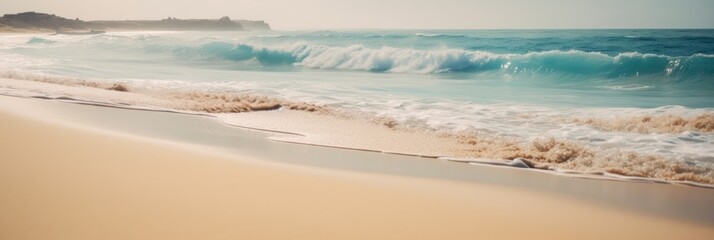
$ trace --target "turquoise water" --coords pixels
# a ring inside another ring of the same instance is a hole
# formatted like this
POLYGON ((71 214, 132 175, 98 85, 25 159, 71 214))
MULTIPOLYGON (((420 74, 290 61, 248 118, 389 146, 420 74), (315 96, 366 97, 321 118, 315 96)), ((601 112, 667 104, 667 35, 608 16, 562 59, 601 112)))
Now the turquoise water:
POLYGON ((66 65, 46 70, 50 73, 95 77, 168 79, 189 78, 203 81, 216 80, 230 80, 246 71, 303 75, 310 80, 331 82, 358 81, 352 84, 385 88, 389 92, 489 103, 532 103, 552 105, 642 107, 677 105, 692 107, 714 107, 714 30, 456 30, 444 31, 423 30, 397 31, 328 31, 306 32, 123 34, 85 37, 33 37, 20 47, 6 52, 42 57, 71 59, 89 71, 77 71, 77 66, 66 65), (142 72, 111 71, 137 65, 142 72), (420 82, 435 84, 427 93, 420 82), (221 76, 204 77, 203 71, 211 71, 221 76))
POLYGON ((502 135, 529 138, 547 135, 586 142, 598 146, 625 148, 636 151, 661 153, 678 159, 714 161, 714 136, 699 133, 655 134, 614 133, 555 121, 575 117, 623 116, 649 114, 672 114, 688 116, 711 112, 714 107, 714 30, 363 30, 359 31, 251 32, 130 32, 85 36, 18 35, 0 37, 0 71, 16 71, 125 82, 150 87, 239 92, 272 95, 390 117, 408 125, 450 131, 472 130, 502 135))

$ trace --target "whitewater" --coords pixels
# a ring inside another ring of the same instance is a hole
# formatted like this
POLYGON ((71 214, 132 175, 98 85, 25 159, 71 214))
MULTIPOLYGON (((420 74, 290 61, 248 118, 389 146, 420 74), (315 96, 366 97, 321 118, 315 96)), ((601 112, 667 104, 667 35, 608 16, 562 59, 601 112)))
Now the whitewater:
POLYGON ((20 79, 45 78, 63 78, 123 84, 149 89, 236 94, 273 97, 336 109, 369 119, 388 119, 390 127, 456 135, 475 134, 524 142, 547 138, 570 141, 592 148, 618 150, 655 155, 694 166, 711 167, 714 163, 714 30, 363 30, 359 31, 235 32, 120 32, 89 36, 35 35, 0 35, 0 77, 20 79))

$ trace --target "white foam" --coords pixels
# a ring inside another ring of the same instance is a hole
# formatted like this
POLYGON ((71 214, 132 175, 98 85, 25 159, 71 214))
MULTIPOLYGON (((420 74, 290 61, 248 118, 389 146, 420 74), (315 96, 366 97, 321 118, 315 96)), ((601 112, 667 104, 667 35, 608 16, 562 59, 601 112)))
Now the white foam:
POLYGON ((240 82, 203 82, 134 80, 129 83, 153 88, 193 89, 207 91, 224 91, 283 97, 288 99, 330 106, 354 112, 366 113, 366 118, 381 117, 392 119, 397 123, 397 127, 416 128, 450 133, 469 132, 478 132, 507 137, 515 137, 528 140, 543 137, 552 137, 583 142, 594 146, 615 148, 645 153, 657 153, 672 159, 714 162, 714 134, 687 132, 672 134, 648 134, 615 132, 596 128, 586 125, 571 123, 574 118, 599 118, 606 116, 611 118, 646 115, 672 115, 688 117, 714 112, 714 109, 706 108, 695 109, 678 106, 669 106, 648 109, 638 108, 583 108, 579 109, 511 104, 482 104, 451 100, 419 99, 411 97, 364 92, 344 86, 340 90, 328 85, 311 82, 300 83, 301 88, 291 88, 281 82, 246 81, 240 82), (277 91, 269 89, 281 89, 277 91))

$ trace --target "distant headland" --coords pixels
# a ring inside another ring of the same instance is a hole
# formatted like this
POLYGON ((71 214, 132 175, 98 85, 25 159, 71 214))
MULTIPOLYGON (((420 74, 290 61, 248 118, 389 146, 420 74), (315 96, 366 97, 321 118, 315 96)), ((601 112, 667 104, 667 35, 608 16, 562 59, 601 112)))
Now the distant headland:
POLYGON ((0 32, 53 32, 61 34, 91 34, 102 33, 106 31, 233 31, 256 30, 271 30, 269 25, 263 21, 243 20, 233 20, 228 17, 223 17, 219 19, 179 19, 172 17, 160 20, 134 20, 112 21, 85 21, 78 19, 69 19, 57 16, 53 14, 29 12, 14 14, 6 14, 0 17, 0 32))

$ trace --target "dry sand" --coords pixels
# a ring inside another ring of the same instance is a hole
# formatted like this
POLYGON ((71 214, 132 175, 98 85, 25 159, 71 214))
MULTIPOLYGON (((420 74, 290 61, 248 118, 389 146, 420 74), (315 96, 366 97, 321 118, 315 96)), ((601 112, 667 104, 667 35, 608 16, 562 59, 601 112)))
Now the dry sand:
POLYGON ((318 239, 486 239, 499 238, 542 239, 564 238, 573 239, 709 239, 714 233, 713 226, 630 213, 546 194, 484 184, 396 176, 378 175, 285 165, 230 154, 214 149, 121 134, 103 130, 80 127, 41 118, 43 114, 23 106, 0 104, 0 153, 0 239, 318 239))

